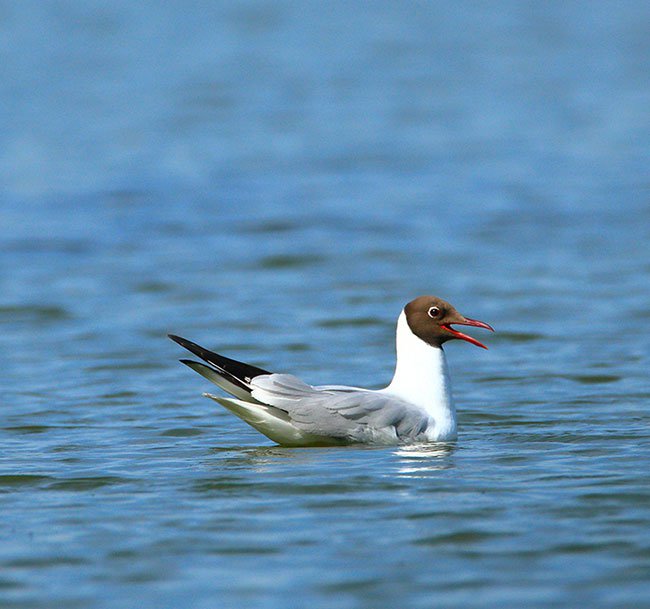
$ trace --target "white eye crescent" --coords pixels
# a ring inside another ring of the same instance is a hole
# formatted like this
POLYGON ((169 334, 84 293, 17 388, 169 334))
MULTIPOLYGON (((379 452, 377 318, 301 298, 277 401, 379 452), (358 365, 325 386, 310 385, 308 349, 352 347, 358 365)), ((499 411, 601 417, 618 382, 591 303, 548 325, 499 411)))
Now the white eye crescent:
POLYGON ((435 318, 439 317, 441 312, 439 308, 440 307, 435 306, 428 308, 428 313, 429 317, 434 318, 435 318))

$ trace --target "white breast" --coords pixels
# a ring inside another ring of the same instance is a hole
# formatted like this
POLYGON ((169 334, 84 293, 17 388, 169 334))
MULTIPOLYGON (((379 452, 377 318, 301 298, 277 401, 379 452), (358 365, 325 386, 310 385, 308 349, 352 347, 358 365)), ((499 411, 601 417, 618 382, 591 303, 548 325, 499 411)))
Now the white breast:
POLYGON ((383 391, 401 398, 426 411, 434 423, 427 431, 428 440, 439 441, 450 440, 456 438, 456 412, 452 401, 449 374, 443 348, 429 345, 415 335, 410 329, 403 310, 398 320, 396 337, 397 359, 395 374, 390 384, 383 391))

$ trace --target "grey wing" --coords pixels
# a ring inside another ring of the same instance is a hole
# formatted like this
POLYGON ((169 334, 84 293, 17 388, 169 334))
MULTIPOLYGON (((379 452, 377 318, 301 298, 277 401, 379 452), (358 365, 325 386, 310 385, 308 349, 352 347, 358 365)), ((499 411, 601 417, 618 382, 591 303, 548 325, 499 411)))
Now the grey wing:
POLYGON ((338 438, 350 441, 379 441, 412 440, 424 433, 433 422, 427 413, 415 406, 397 398, 380 392, 355 388, 335 387, 320 388, 308 385, 293 375, 281 374, 272 374, 257 377, 251 381, 253 399, 286 411, 294 425, 304 431, 315 435, 338 438))

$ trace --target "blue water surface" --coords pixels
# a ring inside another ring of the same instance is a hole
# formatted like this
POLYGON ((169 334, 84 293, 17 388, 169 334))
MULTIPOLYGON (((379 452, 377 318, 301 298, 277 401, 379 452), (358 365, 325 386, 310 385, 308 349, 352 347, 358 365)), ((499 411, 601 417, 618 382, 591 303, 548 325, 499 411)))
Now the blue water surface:
POLYGON ((70 2, 0 2, 0 343, 3 357, 0 422, 0 606, 10 608, 393 608, 650 607, 650 389, 648 383, 650 292, 650 5, 646 2, 262 2, 70 2), (170 331, 263 368, 297 374, 308 382, 382 386, 393 373, 395 320, 405 302, 424 292, 446 297, 463 313, 495 325, 487 352, 462 343, 447 347, 460 424, 459 440, 451 445, 282 449, 201 395, 211 385, 176 361, 182 351, 165 337, 170 331))

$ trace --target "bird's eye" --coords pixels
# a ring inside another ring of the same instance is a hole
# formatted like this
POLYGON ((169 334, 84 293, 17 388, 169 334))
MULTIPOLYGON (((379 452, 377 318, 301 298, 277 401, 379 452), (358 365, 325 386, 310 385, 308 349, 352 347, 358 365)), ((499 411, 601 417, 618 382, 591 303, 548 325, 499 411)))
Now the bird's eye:
POLYGON ((434 306, 430 308, 429 307, 428 314, 431 318, 435 318, 439 317, 441 312, 439 308, 440 307, 434 306))

